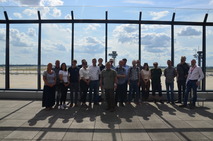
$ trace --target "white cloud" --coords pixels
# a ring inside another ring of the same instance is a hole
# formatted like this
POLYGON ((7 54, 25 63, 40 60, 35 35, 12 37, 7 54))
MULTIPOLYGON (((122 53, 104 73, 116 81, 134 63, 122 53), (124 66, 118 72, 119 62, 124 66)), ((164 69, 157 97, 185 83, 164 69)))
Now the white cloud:
POLYGON ((188 28, 183 28, 178 34, 178 36, 197 36, 201 35, 201 31, 195 29, 191 27, 186 27, 188 28))
POLYGON ((55 17, 60 17, 61 15, 61 10, 57 9, 58 8, 53 8, 53 12, 52 16, 55 17))
POLYGON ((124 3, 128 3, 139 4, 149 5, 153 5, 154 3, 152 1, 148 0, 142 0, 144 1, 140 0, 125 0, 124 3))
POLYGON ((22 12, 26 15, 29 16, 33 16, 37 15, 37 9, 33 8, 31 9, 26 9, 22 12))
POLYGON ((35 37, 36 36, 36 32, 34 28, 28 28, 28 30, 27 34, 30 36, 35 37))
POLYGON ((69 14, 68 13, 65 17, 65 19, 71 19, 71 15, 69 14))
POLYGON ((151 19, 156 20, 161 19, 163 17, 167 16, 169 12, 167 11, 163 11, 159 12, 150 12, 150 15, 154 17, 151 19))
POLYGON ((1 41, 5 41, 6 39, 6 30, 4 28, 0 28, 0 39, 1 41))
POLYGON ((61 0, 40 0, 40 6, 59 6, 63 5, 64 2, 61 0))
POLYGON ((0 2, 7 2, 7 0, 0 0, 0 2))
POLYGON ((18 18, 22 18, 22 17, 21 13, 18 13, 17 12, 13 13, 14 16, 18 18))
POLYGON ((98 30, 96 29, 102 26, 99 24, 90 24, 84 29, 87 30, 98 30))
POLYGON ((31 47, 36 45, 31 41, 31 39, 28 35, 23 32, 21 32, 17 29, 12 29, 14 28, 10 29, 10 42, 13 46, 22 47, 31 47))
MULTIPOLYGON (((22 6, 59 6, 63 5, 64 2, 61 0, 12 0, 16 2, 17 2, 22 6)), ((6 0, 2 0, 4 1, 6 0)))
POLYGON ((138 26, 134 25, 126 24, 125 25, 121 25, 116 27, 113 31, 113 36, 119 41, 117 42, 124 43, 128 43, 129 41, 134 42, 136 42, 138 39, 138 26))

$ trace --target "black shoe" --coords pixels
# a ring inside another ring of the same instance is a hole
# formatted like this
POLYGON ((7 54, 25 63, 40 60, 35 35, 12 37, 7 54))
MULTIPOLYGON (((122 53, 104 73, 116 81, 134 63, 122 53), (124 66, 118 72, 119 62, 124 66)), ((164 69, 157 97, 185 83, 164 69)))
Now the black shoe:
POLYGON ((181 107, 183 108, 186 107, 188 106, 183 104, 178 107, 181 107))
POLYGON ((171 102, 172 105, 176 104, 174 103, 176 102, 171 102))
POLYGON ((164 102, 162 100, 158 101, 162 104, 164 104, 164 102))
POLYGON ((168 105, 170 102, 171 101, 167 101, 168 105))
POLYGON ((181 103, 181 101, 177 101, 174 103, 181 103))

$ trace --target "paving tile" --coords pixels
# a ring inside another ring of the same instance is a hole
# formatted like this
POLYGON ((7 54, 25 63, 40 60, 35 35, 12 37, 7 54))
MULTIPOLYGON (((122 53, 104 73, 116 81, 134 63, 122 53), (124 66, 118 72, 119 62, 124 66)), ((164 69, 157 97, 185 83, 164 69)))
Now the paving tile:
POLYGON ((121 130, 121 132, 122 140, 127 141, 134 141, 145 140, 143 141, 147 140, 145 141, 151 140, 151 139, 145 130, 143 129, 136 130, 132 129, 123 129, 125 130, 121 130))
POLYGON ((155 140, 158 141, 156 140, 163 141, 161 140, 175 141, 181 141, 181 140, 175 133, 171 132, 162 132, 158 131, 160 132, 148 132, 148 133, 150 137, 153 141, 155 140))
POLYGON ((205 135, 201 134, 198 130, 196 131, 192 130, 194 131, 190 131, 190 129, 187 133, 187 131, 180 131, 175 133, 180 139, 184 141, 193 140, 200 141, 205 140, 209 140, 205 135))
POLYGON ((41 130, 33 139, 39 140, 38 139, 46 140, 50 139, 48 140, 61 140, 64 136, 67 130, 68 129, 53 128, 46 128, 45 130, 41 130))
POLYGON ((95 129, 93 137, 93 141, 122 141, 121 135, 119 130, 118 129, 116 130, 112 130, 114 129, 110 130, 109 129, 107 130, 98 131, 101 129, 95 129))
POLYGON ((144 128, 146 129, 149 128, 147 129, 152 128, 160 129, 164 128, 168 129, 166 128, 171 128, 168 124, 162 121, 156 121, 158 120, 154 121, 143 121, 141 122, 144 128))
POLYGON ((68 129, 68 130, 65 134, 63 138, 63 140, 76 141, 78 140, 79 141, 79 140, 84 141, 91 141, 93 137, 93 135, 94 129, 89 130, 87 129, 68 129))

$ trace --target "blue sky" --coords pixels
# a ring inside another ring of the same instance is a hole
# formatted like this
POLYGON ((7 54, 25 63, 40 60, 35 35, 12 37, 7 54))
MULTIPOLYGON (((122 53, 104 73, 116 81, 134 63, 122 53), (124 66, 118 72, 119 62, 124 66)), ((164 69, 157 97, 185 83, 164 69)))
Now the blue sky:
MULTIPOLYGON (((108 11, 109 15, 109 19, 138 19, 139 13, 141 10, 143 12, 142 19, 147 20, 171 20, 173 12, 176 12, 176 21, 203 21, 205 13, 209 13, 208 21, 213 22, 213 0, 129 0, 0 0, 0 19, 4 19, 3 11, 7 11, 10 19, 37 19, 37 9, 41 12, 42 19, 59 19, 70 18, 70 10, 74 11, 75 18, 79 19, 83 18, 92 19, 105 19, 105 11, 108 11)), ((71 27, 69 24, 44 24, 42 27, 42 64, 53 63, 57 59, 70 65, 71 27)), ((165 66, 168 59, 170 59, 171 33, 171 27, 166 25, 142 25, 142 34, 141 53, 142 63, 147 62, 151 65, 153 62, 158 61, 160 65, 165 66)), ((11 37, 10 44, 11 51, 10 64, 37 64, 37 57, 38 25, 34 24, 26 24, 24 25, 11 25, 10 34, 11 37)), ((100 57, 105 58, 104 54, 105 36, 105 24, 75 24, 75 54, 74 58, 79 61, 84 58, 87 59, 89 64, 91 63, 91 59, 100 57)), ((117 51, 118 55, 117 60, 124 58, 128 58, 128 63, 130 66, 132 59, 138 59, 138 25, 122 24, 109 24, 108 53, 112 51, 117 51)), ((198 26, 175 26, 175 65, 180 61, 180 56, 185 55, 188 62, 192 59, 197 50, 202 49, 202 28, 198 26)), ((213 27, 207 27, 207 65, 213 66, 213 49, 211 48, 213 35, 213 27)), ((0 57, 0 64, 4 64, 5 48, 5 25, 0 25, 0 57)))

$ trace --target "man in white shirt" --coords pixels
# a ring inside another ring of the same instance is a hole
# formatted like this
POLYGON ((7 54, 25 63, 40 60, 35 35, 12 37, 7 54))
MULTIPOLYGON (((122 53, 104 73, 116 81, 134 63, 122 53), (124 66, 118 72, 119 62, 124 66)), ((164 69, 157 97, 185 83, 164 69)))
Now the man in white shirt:
POLYGON ((200 82, 204 77, 204 75, 201 68, 200 67, 196 65, 196 61, 194 58, 191 62, 191 66, 189 70, 188 75, 186 82, 186 86, 187 86, 186 92, 184 98, 184 104, 179 106, 182 107, 186 107, 187 105, 189 91, 190 93, 192 88, 193 90, 193 95, 192 104, 190 106, 191 109, 195 108, 195 103, 197 99, 197 87, 199 86, 200 82))
POLYGON ((89 103, 91 107, 92 99, 92 91, 93 93, 93 99, 94 105, 99 105, 98 100, 99 102, 99 94, 98 96, 99 92, 98 94, 99 88, 99 76, 101 72, 100 69, 100 67, 96 65, 97 61, 95 58, 93 59, 92 60, 92 65, 88 67, 90 68, 89 69, 90 80, 89 89, 90 87, 89 94, 89 103))

